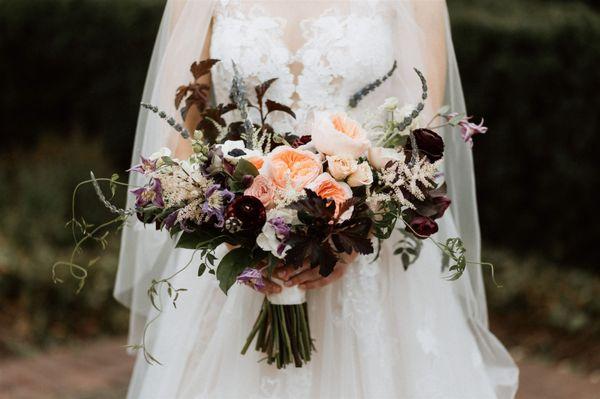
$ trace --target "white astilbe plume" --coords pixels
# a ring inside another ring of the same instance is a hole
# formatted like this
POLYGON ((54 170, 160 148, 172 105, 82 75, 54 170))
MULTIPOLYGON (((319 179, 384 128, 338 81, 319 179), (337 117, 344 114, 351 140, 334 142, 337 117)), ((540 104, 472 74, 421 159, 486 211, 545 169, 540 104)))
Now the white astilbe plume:
POLYGON ((286 188, 279 188, 275 189, 274 200, 275 208, 279 209, 284 208, 290 204, 298 200, 304 196, 304 190, 302 189, 299 190, 294 187, 290 178, 289 177, 289 171, 286 175, 286 188))
MULTIPOLYGON (((405 155, 401 152, 401 159, 394 163, 389 167, 379 172, 379 180, 381 185, 391 190, 391 195, 392 199, 401 205, 415 210, 415 206, 404 196, 403 189, 407 191, 419 200, 425 200, 425 195, 421 189, 434 188, 433 182, 438 171, 440 161, 433 163, 429 162, 426 157, 416 158, 412 165, 405 162, 405 155)), ((378 200, 376 196, 373 200, 378 200)))
POLYGON ((166 209, 172 206, 177 206, 184 203, 193 201, 197 199, 204 200, 203 195, 207 188, 213 184, 213 181, 203 176, 201 172, 196 170, 185 171, 182 166, 178 164, 173 166, 163 167, 154 172, 153 176, 161 181, 162 189, 162 194, 166 209))
POLYGON ((179 210, 177 214, 177 222, 188 221, 192 221, 197 224, 201 224, 204 220, 204 215, 202 211, 203 199, 195 199, 179 210))

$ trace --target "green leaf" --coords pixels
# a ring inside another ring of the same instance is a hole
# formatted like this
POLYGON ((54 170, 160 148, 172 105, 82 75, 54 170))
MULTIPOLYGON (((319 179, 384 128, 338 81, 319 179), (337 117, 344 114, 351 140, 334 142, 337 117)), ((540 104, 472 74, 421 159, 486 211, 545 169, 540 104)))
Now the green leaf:
POLYGON ((251 267, 253 262, 251 254, 251 250, 241 247, 233 249, 223 257, 217 268, 216 276, 220 287, 224 293, 227 293, 229 289, 235 282, 239 274, 247 267, 251 267))
POLYGON ((93 259, 91 259, 88 263, 88 267, 90 267, 97 263, 101 258, 102 257, 97 257, 93 259))
POLYGON ((245 175, 250 175, 256 177, 259 173, 257 169, 251 162, 246 160, 247 159, 240 158, 234 171, 233 175, 233 179, 237 181, 241 181, 245 175))
POLYGON ((162 156, 161 159, 165 165, 170 166, 177 165, 177 161, 176 163, 171 157, 167 156, 162 156))
POLYGON ((437 112, 438 114, 443 115, 447 114, 449 112, 450 108, 448 105, 443 105, 442 108, 441 106, 437 112))
POLYGON ((448 125, 449 124, 452 126, 456 126, 458 123, 465 115, 464 113, 459 113, 448 121, 448 125))
POLYGON ((199 268, 198 271, 198 277, 202 276, 206 270, 207 267, 205 263, 202 263, 199 268))
POLYGON ((176 245, 176 248, 193 249, 215 249, 226 240, 226 236, 218 235, 218 232, 203 230, 189 233, 185 232, 182 233, 176 245))
POLYGON ((119 179, 119 175, 116 173, 115 173, 111 176, 110 181, 110 188, 112 196, 113 198, 115 194, 117 186, 116 183, 119 179))

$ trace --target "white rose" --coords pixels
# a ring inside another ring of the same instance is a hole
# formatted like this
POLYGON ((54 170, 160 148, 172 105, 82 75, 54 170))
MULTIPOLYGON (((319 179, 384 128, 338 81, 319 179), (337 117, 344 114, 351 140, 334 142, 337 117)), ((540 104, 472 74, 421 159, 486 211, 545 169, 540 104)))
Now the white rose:
POLYGON ((393 111, 398 107, 399 103, 399 101, 397 97, 389 97, 384 100, 384 102, 381 106, 384 110, 389 111, 393 111))
POLYGON ((392 148, 376 147, 371 147, 368 152, 368 156, 367 157, 369 162, 375 169, 380 170, 384 168, 389 161, 398 161, 403 162, 405 159, 404 153, 396 150, 392 148))
POLYGON ((364 162, 358 165, 357 170, 348 177, 347 182, 350 187, 356 187, 364 185, 370 185, 373 181, 373 174, 370 166, 368 162, 364 162))
POLYGON ((197 163, 193 163, 188 160, 183 160, 185 161, 180 161, 179 164, 184 171, 189 174, 191 174, 199 170, 201 166, 197 163))
POLYGON ((150 155, 149 159, 154 161, 159 159, 165 156, 170 157, 172 153, 170 149, 166 147, 162 147, 156 152, 150 155))
POLYGON ((348 176, 356 171, 358 164, 356 160, 351 158, 340 156, 332 155, 334 156, 327 156, 328 172, 337 180, 344 180, 348 176))
POLYGON ((367 151, 370 146, 370 143, 366 133, 358 123, 350 118, 344 113, 332 114, 325 112, 316 114, 311 132, 312 138, 312 143, 319 152, 328 155, 337 155, 357 159, 367 151))
POLYGON ((148 159, 154 161, 156 161, 156 168, 160 168, 164 163, 162 159, 164 157, 171 157, 171 153, 172 154, 170 149, 165 147, 162 147, 157 151, 150 155, 148 159))
POLYGON ((246 149, 243 140, 229 140, 221 144, 217 145, 222 151, 225 159, 233 164, 236 164, 240 158, 250 158, 263 156, 262 155, 261 151, 246 149))

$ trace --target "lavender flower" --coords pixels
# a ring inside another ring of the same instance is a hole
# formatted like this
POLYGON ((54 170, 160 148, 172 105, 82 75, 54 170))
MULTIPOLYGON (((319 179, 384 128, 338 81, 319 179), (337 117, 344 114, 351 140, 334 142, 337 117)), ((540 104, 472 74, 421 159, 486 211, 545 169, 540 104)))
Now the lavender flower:
POLYGON ((144 174, 147 174, 155 171, 156 169, 157 164, 157 160, 150 159, 148 158, 144 158, 142 155, 141 159, 141 163, 127 170, 129 172, 136 172, 144 174))
POLYGON ((237 282, 242 283, 253 285, 255 289, 261 290, 265 288, 265 282, 261 270, 254 268, 246 268, 236 279, 237 282))
POLYGON ((156 206, 160 208, 164 208, 164 203, 162 195, 162 187, 159 179, 153 179, 149 186, 139 188, 131 191, 136 197, 136 201, 135 203, 136 207, 144 207, 151 203, 156 206))

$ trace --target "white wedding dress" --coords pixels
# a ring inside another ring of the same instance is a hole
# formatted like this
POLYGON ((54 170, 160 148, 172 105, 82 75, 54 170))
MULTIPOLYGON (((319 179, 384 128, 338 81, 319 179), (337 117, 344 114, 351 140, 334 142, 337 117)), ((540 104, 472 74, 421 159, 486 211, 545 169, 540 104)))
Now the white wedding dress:
MULTIPOLYGON (((394 236, 384 244, 378 260, 360 256, 348 269, 343 278, 326 287, 308 292, 309 314, 316 352, 308 366, 281 370, 260 361, 262 354, 250 350, 244 357, 239 353, 262 304, 263 295, 236 284, 225 297, 213 276, 196 277, 196 262, 173 280, 175 288, 186 288, 174 310, 165 299, 165 311, 148 329, 146 347, 164 365, 150 365, 138 354, 128 398, 300 398, 509 399, 515 396, 519 371, 500 342, 488 330, 481 270, 474 266, 459 280, 451 283, 443 278, 441 253, 426 240, 419 258, 406 272, 392 250, 399 237, 394 236)), ((190 80, 189 66, 208 45, 211 57, 223 60, 211 73, 216 101, 227 101, 234 60, 250 84, 276 77, 269 98, 292 106, 299 116, 297 122, 284 117, 275 122, 279 129, 294 128, 308 134, 312 111, 346 109, 351 94, 386 73, 397 59, 399 67, 393 77, 349 113, 362 121, 389 95, 414 103, 420 99, 420 83, 412 68, 417 66, 429 78, 431 109, 447 102, 457 111, 465 110, 448 28, 445 3, 436 1, 171 1, 167 4, 151 65, 143 99, 175 112, 172 102, 176 87, 190 80)), ((187 263, 192 252, 175 249, 165 233, 146 230, 135 222, 124 230, 116 297, 132 309, 130 341, 139 344, 143 325, 156 316, 145 293, 151 279, 169 275, 187 263)), ((444 166, 454 204, 441 221, 438 239, 460 235, 465 240, 470 260, 479 258, 479 238, 470 151, 455 132, 445 132, 447 148, 444 166)), ((133 159, 172 142, 175 134, 147 114, 140 115, 133 159)))

